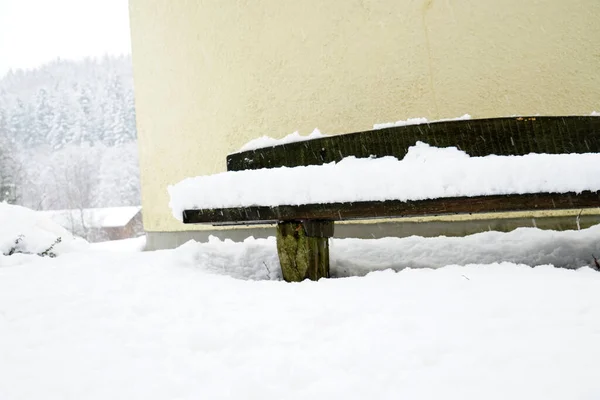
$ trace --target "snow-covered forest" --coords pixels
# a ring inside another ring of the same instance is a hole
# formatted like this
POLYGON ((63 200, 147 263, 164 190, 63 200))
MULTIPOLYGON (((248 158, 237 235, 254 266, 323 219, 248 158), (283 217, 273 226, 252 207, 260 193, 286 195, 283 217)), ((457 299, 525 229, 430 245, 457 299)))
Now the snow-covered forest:
POLYGON ((129 56, 107 57, 100 59, 88 59, 78 62, 58 60, 34 70, 10 72, 0 80, 0 201, 4 200, 38 210, 136 205, 140 205, 139 180, 131 60, 129 56))

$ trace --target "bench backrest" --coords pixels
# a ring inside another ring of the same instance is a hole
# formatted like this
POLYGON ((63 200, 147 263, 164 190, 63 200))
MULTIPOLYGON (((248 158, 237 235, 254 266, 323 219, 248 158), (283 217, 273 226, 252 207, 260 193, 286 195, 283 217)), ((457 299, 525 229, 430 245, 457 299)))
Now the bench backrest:
POLYGON ((302 142, 297 142, 232 154, 227 157, 227 170, 232 171, 252 169, 314 165, 338 161, 347 156, 355 156, 359 158, 393 156, 401 160, 406 154, 409 147, 420 141, 439 147, 447 147, 456 146, 471 156, 502 155, 522 155, 532 153, 558 154, 567 153, 600 153, 600 117, 592 116, 571 116, 543 117, 537 116, 447 121, 396 127, 331 136, 302 142))

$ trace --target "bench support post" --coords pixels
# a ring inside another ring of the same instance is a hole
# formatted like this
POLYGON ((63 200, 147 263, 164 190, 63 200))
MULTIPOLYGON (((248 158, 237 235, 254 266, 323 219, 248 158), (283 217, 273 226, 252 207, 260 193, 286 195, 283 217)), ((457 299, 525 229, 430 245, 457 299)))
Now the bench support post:
POLYGON ((279 222, 277 226, 277 247, 283 278, 286 282, 299 282, 306 279, 315 280, 329 277, 329 247, 328 238, 333 236, 333 221, 307 220, 305 221, 287 221, 279 222))

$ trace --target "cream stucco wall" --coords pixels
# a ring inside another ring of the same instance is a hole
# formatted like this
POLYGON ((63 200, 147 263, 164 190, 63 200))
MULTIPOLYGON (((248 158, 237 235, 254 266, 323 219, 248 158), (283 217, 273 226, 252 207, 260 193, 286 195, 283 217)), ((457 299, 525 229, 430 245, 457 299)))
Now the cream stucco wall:
POLYGON ((225 156, 249 140, 262 135, 283 136, 296 130, 306 134, 316 127, 329 134, 368 129, 375 123, 424 116, 432 119, 453 117, 468 113, 478 118, 519 114, 587 114, 600 107, 600 0, 253 0, 130 0, 132 39, 145 229, 151 231, 177 231, 185 228, 170 216, 166 187, 186 177, 225 170, 225 156))

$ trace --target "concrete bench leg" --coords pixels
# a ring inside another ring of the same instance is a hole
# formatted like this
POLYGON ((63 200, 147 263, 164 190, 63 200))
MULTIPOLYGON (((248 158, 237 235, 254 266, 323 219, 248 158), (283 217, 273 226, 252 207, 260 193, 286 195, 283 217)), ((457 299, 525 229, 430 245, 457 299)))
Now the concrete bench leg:
POLYGON ((277 224, 277 248, 282 271, 283 279, 288 282, 298 282, 306 279, 315 280, 329 277, 329 247, 328 238, 333 236, 334 226, 332 221, 320 221, 311 220, 307 221, 285 221, 277 224))

